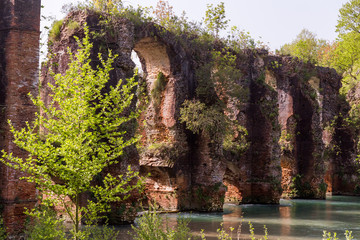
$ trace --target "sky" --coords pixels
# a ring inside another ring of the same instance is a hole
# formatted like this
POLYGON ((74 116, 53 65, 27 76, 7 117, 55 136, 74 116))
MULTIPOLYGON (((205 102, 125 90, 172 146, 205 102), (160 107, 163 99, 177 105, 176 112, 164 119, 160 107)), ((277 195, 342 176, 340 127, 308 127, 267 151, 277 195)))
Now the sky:
MULTIPOLYGON (((331 41, 335 40, 337 35, 335 28, 337 23, 339 10, 348 0, 168 0, 169 4, 173 7, 174 12, 179 16, 184 10, 189 20, 202 21, 205 15, 207 4, 217 4, 224 1, 225 6, 226 16, 230 21, 229 25, 236 26, 240 29, 250 32, 251 36, 257 40, 260 36, 262 41, 268 44, 271 50, 279 49, 281 46, 294 40, 296 36, 301 30, 305 28, 315 33, 319 38, 331 41)), ((73 0, 42 0, 43 10, 41 15, 48 16, 55 16, 57 20, 65 16, 61 11, 61 6, 67 3, 76 2, 73 0)), ((147 6, 156 6, 157 0, 123 0, 124 4, 147 6)))

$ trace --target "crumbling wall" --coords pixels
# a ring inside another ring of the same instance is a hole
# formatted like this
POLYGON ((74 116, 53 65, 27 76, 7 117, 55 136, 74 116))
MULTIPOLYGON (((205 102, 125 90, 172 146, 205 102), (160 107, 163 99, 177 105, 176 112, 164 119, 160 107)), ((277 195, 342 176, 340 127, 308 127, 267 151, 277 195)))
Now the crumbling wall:
POLYGON ((245 52, 243 56, 239 56, 240 62, 239 67, 242 73, 242 79, 241 84, 245 85, 249 93, 249 98, 236 108, 231 108, 231 112, 236 112, 238 121, 246 127, 248 134, 247 138, 248 146, 247 151, 241 154, 232 154, 226 153, 226 172, 224 178, 225 185, 229 188, 226 194, 226 202, 239 203, 261 203, 276 204, 280 201, 281 191, 280 145, 279 147, 280 128, 277 117, 279 113, 277 101, 278 95, 276 88, 276 80, 269 75, 267 68, 270 59, 267 51, 254 51, 250 50, 245 52))
MULTIPOLYGON (((333 160, 334 156, 327 153, 331 148, 330 142, 336 141, 336 134, 329 134, 326 128, 335 118, 339 111, 338 92, 340 85, 340 77, 332 70, 313 66, 291 58, 269 55, 266 51, 250 50, 237 54, 237 67, 242 75, 235 81, 249 92, 247 98, 239 100, 240 104, 228 103, 225 111, 246 128, 248 147, 244 152, 236 154, 224 150, 221 141, 215 141, 202 133, 195 134, 189 131, 180 120, 180 109, 185 100, 196 98, 195 90, 197 85, 196 70, 200 65, 202 54, 190 44, 183 44, 187 39, 183 35, 179 41, 178 37, 151 23, 134 24, 130 20, 119 18, 112 24, 110 33, 100 34, 94 41, 94 57, 97 52, 109 48, 118 55, 109 84, 114 84, 120 79, 133 75, 134 63, 130 60, 131 50, 136 51, 140 59, 145 76, 139 78, 139 82, 144 88, 148 102, 143 102, 139 94, 139 100, 145 109, 138 121, 138 128, 129 130, 141 135, 140 147, 132 150, 123 160, 121 164, 112 168, 117 174, 125 171, 124 165, 130 164, 146 178, 145 194, 148 200, 157 202, 160 207, 167 210, 199 210, 214 211, 221 210, 223 201, 241 203, 278 203, 282 192, 289 197, 316 198, 325 198, 327 184, 332 187, 332 180, 326 180, 325 173, 331 173, 338 163, 333 160)), ((59 40, 55 42, 51 48, 56 55, 52 61, 58 63, 54 68, 55 73, 65 71, 68 60, 66 48, 76 49, 76 45, 73 35, 82 36, 82 29, 68 29, 67 24, 69 18, 82 24, 86 22, 92 31, 101 32, 104 28, 99 22, 97 13, 77 11, 70 14, 64 21, 59 40)), ((51 78, 44 67, 42 81, 43 87, 51 78)), ((44 87, 41 92, 43 98, 47 99, 49 92, 44 87)))
POLYGON ((328 146, 326 154, 330 156, 329 169, 326 175, 326 179, 330 188, 327 190, 333 194, 350 195, 360 195, 359 180, 360 178, 358 158, 359 149, 358 145, 359 135, 359 126, 357 117, 352 115, 352 111, 356 111, 360 96, 359 86, 358 84, 343 96, 339 96, 338 101, 337 110, 338 114, 335 118, 331 125, 325 126, 324 130, 327 134, 328 138, 327 142, 328 146))
MULTIPOLYGON (((40 11, 40 0, 2 0, 0 3, 0 130, 1 134, 0 139, 0 148, 17 156, 22 157, 27 157, 27 153, 18 148, 12 142, 13 138, 8 126, 7 122, 8 118, 17 129, 24 127, 26 122, 32 120, 37 109, 31 103, 28 93, 36 97, 38 89, 37 85, 38 79, 40 11)), ((13 235, 22 230, 25 219, 24 208, 32 208, 37 201, 35 187, 35 185, 19 180, 24 174, 9 168, 1 164, 0 169, 0 175, 1 197, 0 203, 5 224, 10 234, 13 235)))
POLYGON ((282 186, 284 191, 284 195, 289 197, 312 198, 325 198, 327 187, 325 179, 325 174, 329 167, 329 163, 331 159, 326 153, 329 149, 327 142, 331 141, 326 131, 324 130, 327 125, 331 124, 337 114, 338 97, 338 93, 340 85, 340 77, 332 70, 324 68, 316 67, 310 64, 305 64, 288 57, 279 60, 283 66, 281 72, 275 72, 278 80, 279 104, 280 113, 279 120, 282 127, 280 142, 282 149, 281 163, 282 169, 282 186))
MULTIPOLYGON (((101 51, 101 46, 109 48, 119 55, 110 84, 114 83, 120 78, 132 76, 134 65, 130 58, 131 50, 137 51, 145 75, 138 80, 144 87, 148 101, 145 105, 136 130, 142 137, 140 147, 131 157, 123 161, 137 167, 143 176, 147 176, 145 192, 148 199, 156 202, 163 208, 169 210, 221 210, 224 201, 242 203, 278 203, 282 192, 291 197, 324 198, 326 190, 325 173, 330 167, 330 158, 326 157, 326 141, 327 133, 324 129, 337 115, 337 100, 340 78, 333 70, 315 67, 287 57, 272 56, 265 51, 246 51, 238 53, 236 66, 242 74, 235 81, 249 92, 247 98, 234 100, 242 104, 235 104, 230 101, 225 111, 246 128, 248 147, 245 152, 236 154, 225 151, 221 142, 210 138, 204 133, 195 134, 186 129, 185 125, 180 122, 180 109, 185 100, 196 98, 195 90, 197 85, 196 71, 205 59, 184 37, 179 41, 178 37, 151 23, 135 24, 128 20, 120 18, 114 22, 112 31, 94 40, 94 57, 97 51, 101 51)), ((87 22, 91 29, 97 31, 104 29, 99 23, 97 14, 80 12, 71 13, 64 21, 59 39, 52 47, 52 51, 57 54, 54 60, 59 65, 54 68, 57 73, 65 70, 67 62, 66 47, 76 48, 72 35, 81 36, 81 29, 70 31, 65 23, 71 18, 81 23, 87 22)), ((48 81, 48 77, 44 74, 43 85, 48 81)), ((48 94, 44 88, 42 94, 45 99, 48 94)))

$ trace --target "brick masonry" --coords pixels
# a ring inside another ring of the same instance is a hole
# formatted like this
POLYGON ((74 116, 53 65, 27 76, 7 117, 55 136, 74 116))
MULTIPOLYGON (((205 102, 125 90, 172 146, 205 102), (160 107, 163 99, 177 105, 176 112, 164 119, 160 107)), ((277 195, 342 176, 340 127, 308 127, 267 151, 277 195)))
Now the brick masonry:
MULTIPOLYGON (((10 119, 16 128, 24 127, 26 122, 33 119, 36 108, 32 104, 27 94, 31 93, 36 96, 38 91, 39 53, 40 19, 40 0, 0 0, 0 148, 17 156, 26 156, 27 154, 12 143, 12 135, 9 130, 7 119, 10 119)), ((36 202, 36 191, 34 185, 23 181, 18 181, 24 174, 11 169, 1 164, 0 169, 0 204, 2 208, 2 213, 6 227, 11 235, 16 235, 23 227, 24 221, 26 217, 24 214, 24 207, 31 208, 36 202)))

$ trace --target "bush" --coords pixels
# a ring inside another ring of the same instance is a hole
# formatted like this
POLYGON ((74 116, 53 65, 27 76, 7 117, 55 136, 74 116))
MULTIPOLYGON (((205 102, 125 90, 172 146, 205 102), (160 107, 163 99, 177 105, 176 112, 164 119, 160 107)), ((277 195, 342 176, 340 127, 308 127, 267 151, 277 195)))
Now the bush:
MULTIPOLYGON (((26 212, 31 218, 31 219, 26 226, 25 234, 27 240, 62 240, 69 239, 66 229, 64 225, 64 221, 58 217, 55 211, 51 209, 44 206, 30 212, 26 212)), ((111 228, 105 225, 101 226, 88 225, 83 228, 81 232, 81 236, 78 238, 85 240, 89 239, 94 240, 116 240, 118 233, 114 228, 111 228)), ((1 228, 0 230, 0 239, 6 239, 6 235, 1 235, 1 228)))
POLYGON ((104 225, 102 226, 85 226, 85 228, 83 230, 83 238, 81 239, 86 240, 90 239, 93 240, 116 240, 118 235, 118 232, 115 228, 104 225))
MULTIPOLYGON (((323 231, 323 236, 322 240, 339 240, 339 238, 337 238, 337 233, 333 233, 333 235, 331 232, 323 231)), ((352 233, 353 232, 346 230, 344 234, 346 240, 352 240, 353 238, 352 233)))
POLYGON ((39 240, 43 239, 50 240, 59 240, 66 239, 65 234, 65 228, 63 224, 63 220, 57 218, 56 213, 54 210, 44 207, 38 209, 31 212, 26 213, 33 219, 27 224, 26 228, 25 233, 27 237, 26 239, 31 240, 39 240))
POLYGON ((168 225, 168 221, 161 216, 152 205, 147 212, 146 210, 141 217, 137 221, 137 226, 132 225, 132 229, 136 232, 131 236, 136 240, 187 240, 192 238, 188 225, 190 220, 180 217, 178 220, 178 225, 176 229, 171 229, 168 225))
POLYGON ((71 30, 78 30, 80 27, 80 23, 76 21, 70 19, 67 23, 66 26, 71 30))
POLYGON ((63 24, 63 21, 65 20, 57 20, 59 21, 54 21, 51 28, 49 32, 49 41, 53 42, 56 41, 60 40, 60 31, 63 24))
MULTIPOLYGON (((221 108, 216 105, 212 106, 207 106, 199 101, 191 101, 187 100, 183 103, 183 107, 180 110, 181 118, 180 116, 180 121, 186 123, 186 127, 194 133, 197 134, 204 131, 213 137, 218 136, 222 136, 225 132, 228 125, 227 119, 223 112, 222 112, 221 108)), ((217 137, 213 139, 218 139, 217 137)))
POLYGON ((3 220, 4 219, 0 218, 0 240, 4 240, 7 239, 7 235, 5 226, 4 225, 3 220))
POLYGON ((159 72, 156 80, 154 83, 153 89, 152 89, 151 93, 154 104, 154 107, 157 108, 159 107, 161 103, 161 99, 162 93, 165 89, 165 88, 167 81, 166 77, 165 76, 162 72, 159 72))

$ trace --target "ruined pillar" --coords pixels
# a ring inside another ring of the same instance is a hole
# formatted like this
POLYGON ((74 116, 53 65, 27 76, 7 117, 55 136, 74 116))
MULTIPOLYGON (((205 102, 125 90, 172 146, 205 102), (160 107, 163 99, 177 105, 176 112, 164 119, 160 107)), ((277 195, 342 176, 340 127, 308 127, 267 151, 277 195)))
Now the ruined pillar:
MULTIPOLYGON (((160 40, 153 37, 149 37, 144 31, 140 31, 145 35, 137 35, 138 40, 134 47, 141 60, 145 74, 144 81, 149 102, 139 121, 140 130, 142 137, 142 146, 140 156, 140 173, 145 176, 150 174, 146 181, 145 193, 150 201, 155 202, 163 209, 168 210, 189 209, 189 175, 187 159, 188 146, 186 136, 179 121, 179 109, 187 93, 182 90, 187 87, 183 80, 184 71, 182 66, 179 74, 174 71, 174 58, 181 49, 173 49, 160 40)), ((158 31, 154 28, 154 32, 158 31)))
POLYGON ((273 204, 279 203, 281 192, 281 186, 280 149, 278 141, 280 136, 280 127, 278 121, 278 117, 279 111, 277 102, 278 94, 276 90, 276 78, 268 71, 277 61, 269 57, 267 52, 260 50, 257 52, 248 51, 246 57, 243 61, 244 65, 240 67, 243 73, 242 78, 248 88, 249 99, 243 101, 243 107, 231 110, 238 113, 237 120, 246 127, 248 133, 247 137, 248 147, 245 153, 237 154, 227 154, 227 167, 224 179, 225 184, 228 188, 225 201, 233 203, 250 203, 273 204))
POLYGON ((279 122, 281 126, 281 132, 280 143, 282 152, 281 157, 283 197, 300 198, 325 198, 327 187, 325 179, 325 173, 328 168, 329 170, 327 149, 332 148, 328 146, 331 141, 329 133, 325 130, 326 126, 330 125, 336 114, 337 101, 340 79, 335 72, 325 68, 316 67, 311 64, 307 64, 289 57, 285 57, 281 59, 282 65, 281 71, 275 71, 277 79, 279 96, 278 100, 279 106, 279 122))
MULTIPOLYGON (((24 127, 27 121, 32 122, 36 108, 32 104, 28 95, 29 91, 32 95, 37 95, 37 91, 39 56, 40 14, 40 0, 1 0, 0 3, 0 133, 0 148, 17 156, 22 157, 26 157, 27 153, 16 147, 16 145, 12 142, 13 138, 7 123, 8 118, 17 129, 24 127)), ((23 212, 25 207, 32 208, 36 201, 36 196, 35 185, 19 180, 24 174, 0 164, 0 184, 1 188, 0 203, 5 224, 9 233, 13 235, 17 234, 22 228, 26 217, 23 212)))

